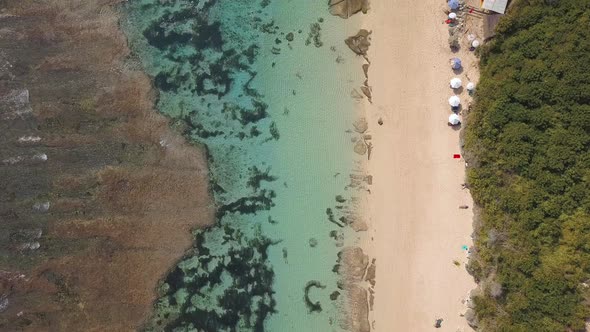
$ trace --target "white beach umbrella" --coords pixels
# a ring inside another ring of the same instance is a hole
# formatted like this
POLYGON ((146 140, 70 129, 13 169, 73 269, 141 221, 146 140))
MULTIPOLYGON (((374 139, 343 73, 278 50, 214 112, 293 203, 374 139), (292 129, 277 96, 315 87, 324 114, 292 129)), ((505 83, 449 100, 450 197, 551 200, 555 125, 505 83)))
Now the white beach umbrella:
POLYGON ((476 48, 480 46, 480 42, 477 40, 473 40, 471 44, 473 48, 476 48))
POLYGON ((453 12, 451 12, 450 14, 449 12, 448 18, 453 20, 457 18, 457 14, 453 12))
POLYGON ((466 85, 466 89, 470 91, 473 91, 475 88, 475 83, 471 82, 470 82, 466 85))
POLYGON ((461 87, 462 83, 462 81, 458 78, 456 77, 450 80, 450 85, 452 89, 457 89, 461 87))
POLYGON ((460 124, 460 117, 456 114, 454 113, 449 116, 448 121, 451 125, 456 125, 460 124))
POLYGON ((448 101, 451 107, 458 107, 460 104, 460 100, 458 96, 451 96, 448 101))
POLYGON ((476 38, 477 37, 473 34, 469 34, 467 37, 470 42, 474 41, 476 38))

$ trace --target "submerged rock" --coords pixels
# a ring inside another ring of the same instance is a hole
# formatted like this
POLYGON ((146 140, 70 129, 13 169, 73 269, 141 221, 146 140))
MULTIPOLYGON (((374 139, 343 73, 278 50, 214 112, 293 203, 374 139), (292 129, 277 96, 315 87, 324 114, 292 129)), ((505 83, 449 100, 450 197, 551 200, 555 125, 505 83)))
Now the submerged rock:
POLYGON ((333 223, 340 227, 344 227, 344 224, 342 224, 337 221, 336 220, 333 210, 331 208, 327 208, 326 211, 327 217, 328 215, 328 220, 333 223))
POLYGON ((339 291, 335 291, 330 294, 330 299, 334 301, 335 300, 337 300, 340 294, 340 292, 339 291))
POLYGON ((309 242, 310 247, 314 248, 315 247, 316 247, 318 243, 317 239, 313 238, 311 238, 310 237, 309 242))
POLYGON ((330 14, 346 19, 355 14, 362 11, 363 13, 367 12, 369 8, 369 4, 368 0, 329 0, 329 8, 330 14))
POLYGON ((319 47, 323 46, 323 42, 321 40, 321 27, 319 23, 314 23, 310 25, 310 31, 308 35, 308 37, 305 42, 305 45, 310 45, 313 40, 313 42, 315 47, 319 47))
POLYGON ((304 297, 305 303, 308 308, 310 313, 315 312, 321 312, 322 308, 319 301, 315 302, 311 301, 309 297, 309 293, 311 289, 311 288, 315 287, 317 288, 324 289, 327 287, 326 286, 315 280, 310 280, 306 285, 304 291, 304 297))
POLYGON ((367 153, 367 147, 364 141, 362 140, 358 140, 360 141, 357 141, 354 147, 354 152, 360 155, 363 155, 367 153))
POLYGON ((353 126, 356 132, 361 134, 367 131, 368 129, 368 124, 367 120, 363 117, 361 117, 353 123, 353 126))

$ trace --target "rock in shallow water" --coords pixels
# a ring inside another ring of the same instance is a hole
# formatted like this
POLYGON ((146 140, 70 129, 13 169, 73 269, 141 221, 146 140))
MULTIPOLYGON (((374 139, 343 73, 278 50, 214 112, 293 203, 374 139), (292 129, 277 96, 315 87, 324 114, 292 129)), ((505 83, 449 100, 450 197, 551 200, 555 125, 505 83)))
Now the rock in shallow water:
POLYGON ((310 313, 315 312, 320 312, 323 310, 319 301, 315 302, 311 301, 309 294, 311 288, 315 287, 320 289, 324 289, 327 287, 326 286, 315 280, 310 280, 306 285, 304 289, 304 293, 305 293, 304 297, 305 303, 308 308, 310 313))
POLYGON ((329 9, 331 14, 345 19, 361 11, 365 14, 368 10, 369 6, 368 0, 329 0, 329 9))
POLYGON ((313 238, 311 238, 310 237, 309 242, 310 247, 314 248, 315 247, 319 244, 318 243, 317 239, 313 238))
POLYGON ((367 120, 363 117, 361 118, 360 118, 353 123, 353 126, 356 132, 361 134, 367 131, 368 129, 368 124, 367 120))
POLYGON ((367 147, 364 141, 362 140, 358 140, 355 145, 354 148, 354 152, 360 155, 363 155, 367 153, 367 147))
POLYGON ((364 29, 360 29, 358 33, 354 36, 348 37, 345 41, 346 45, 354 52, 358 55, 366 55, 370 45, 370 40, 369 35, 370 37, 371 32, 364 29))

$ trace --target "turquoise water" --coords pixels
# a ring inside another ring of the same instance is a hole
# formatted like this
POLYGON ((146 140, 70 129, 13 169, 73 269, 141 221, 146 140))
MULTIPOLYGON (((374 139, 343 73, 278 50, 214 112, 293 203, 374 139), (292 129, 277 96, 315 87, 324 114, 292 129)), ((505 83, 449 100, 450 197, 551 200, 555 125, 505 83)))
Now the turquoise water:
POLYGON ((325 1, 254 1, 238 0, 182 1, 132 0, 125 7, 129 19, 124 23, 131 45, 160 92, 157 109, 172 118, 188 137, 207 146, 214 198, 218 206, 217 225, 207 230, 195 232, 196 246, 169 275, 160 289, 161 297, 146 329, 184 331, 339 331, 344 305, 342 294, 336 300, 338 275, 332 271, 342 245, 355 243, 356 235, 347 227, 340 227, 329 221, 326 210, 330 207, 337 219, 345 215, 337 208, 336 195, 348 200, 358 193, 346 187, 350 182, 349 176, 360 159, 352 150, 352 123, 357 116, 351 91, 362 84, 361 60, 345 47, 343 39, 359 30, 357 23, 330 16, 325 1), (310 287, 306 305, 304 288, 311 282, 322 287, 310 287), (309 35, 318 30, 320 38, 309 35), (293 33, 292 41, 288 42, 288 33, 293 33))

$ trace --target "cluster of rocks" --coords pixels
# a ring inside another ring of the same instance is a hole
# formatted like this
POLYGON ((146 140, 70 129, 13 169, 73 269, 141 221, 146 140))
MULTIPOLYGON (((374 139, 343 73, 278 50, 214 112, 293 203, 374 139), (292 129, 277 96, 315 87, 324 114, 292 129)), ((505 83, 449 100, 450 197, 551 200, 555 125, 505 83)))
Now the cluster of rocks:
MULTIPOLYGON (((368 226, 359 212, 359 199, 355 197, 352 197, 348 199, 344 199, 341 195, 335 196, 338 204, 334 206, 334 209, 330 208, 326 209, 327 220, 341 228, 350 227, 354 232, 368 231, 368 226)), ((334 233, 330 235, 337 239, 337 237, 334 233)))
POLYGON ((367 63, 362 65, 363 72, 365 76, 365 80, 363 86, 360 88, 363 94, 368 98, 369 102, 373 101, 372 100, 371 88, 368 83, 368 71, 370 63, 367 52, 370 46, 370 38, 371 32, 364 29, 361 29, 356 35, 348 37, 345 41, 346 44, 354 53, 363 57, 367 63))
POLYGON ((368 128, 368 124, 365 118, 361 117, 353 123, 354 131, 357 135, 353 136, 351 139, 354 144, 354 152, 360 155, 365 155, 366 153, 369 160, 370 158, 373 146, 371 142, 372 136, 367 133, 368 128))
POLYGON ((313 45, 318 48, 323 46, 323 42, 321 40, 321 27, 320 23, 322 23, 324 19, 320 19, 319 21, 310 25, 310 31, 308 35, 308 37, 305 42, 305 45, 310 45, 313 41, 313 45))

